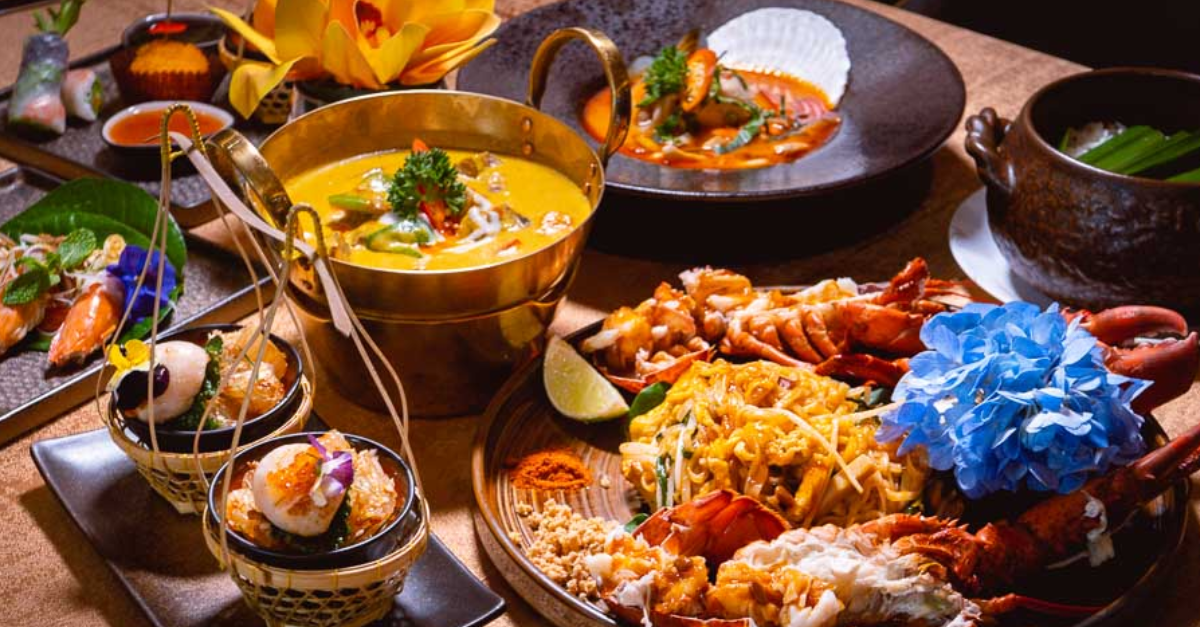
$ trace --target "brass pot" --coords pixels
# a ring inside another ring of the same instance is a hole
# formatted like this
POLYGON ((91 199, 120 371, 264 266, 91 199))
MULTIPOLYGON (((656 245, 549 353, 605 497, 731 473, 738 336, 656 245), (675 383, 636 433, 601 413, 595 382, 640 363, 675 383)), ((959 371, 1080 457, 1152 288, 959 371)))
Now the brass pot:
MULTIPOLYGON (((459 415, 481 411, 500 384, 518 366, 540 353, 557 306, 570 284, 604 189, 604 166, 623 141, 631 113, 630 88, 625 66, 616 46, 603 34, 580 27, 554 31, 541 45, 532 63, 527 104, 476 94, 436 90, 419 90, 374 94, 334 103, 295 119, 271 134, 257 150, 234 130, 218 133, 208 143, 215 167, 234 189, 241 189, 249 205, 281 225, 293 204, 280 182, 319 166, 366 154, 409 146, 417 136, 433 146, 516 155, 550 166, 577 184, 591 203, 592 213, 560 241, 528 255, 479 267, 440 271, 409 271, 372 268, 334 259, 332 266, 354 310, 403 378, 415 416, 459 415), (587 42, 600 57, 614 94, 612 129, 599 156, 586 140, 562 122, 538 111, 548 72, 557 52, 573 38, 587 42)), ((350 340, 337 333, 329 322, 327 302, 308 262, 294 262, 288 288, 300 311, 314 354, 337 389, 347 398, 369 407, 384 407, 350 340)))

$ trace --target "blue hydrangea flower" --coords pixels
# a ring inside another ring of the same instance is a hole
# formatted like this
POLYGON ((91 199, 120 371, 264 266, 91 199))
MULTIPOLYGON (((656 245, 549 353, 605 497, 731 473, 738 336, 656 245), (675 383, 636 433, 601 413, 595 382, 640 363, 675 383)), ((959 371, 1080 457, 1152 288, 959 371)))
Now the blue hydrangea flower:
POLYGON ((152 315, 156 296, 161 310, 170 305, 170 295, 177 285, 176 272, 168 259, 164 261, 161 293, 156 294, 160 254, 158 250, 148 251, 142 247, 128 244, 122 251, 117 263, 109 265, 106 270, 111 275, 120 279, 125 289, 127 307, 132 298, 131 321, 136 323, 152 315), (139 276, 149 260, 149 265, 142 287, 135 292, 139 276))
POLYGON ((1094 337, 1075 321, 1068 323, 1055 304, 1044 311, 1030 303, 1018 302, 1000 305, 971 304, 959 312, 938 314, 924 325, 920 337, 928 349, 910 360, 910 370, 897 385, 892 398, 903 403, 885 416, 877 437, 885 442, 901 439, 900 454, 924 446, 933 468, 953 471, 959 486, 968 497, 977 498, 999 490, 1014 491, 1024 485, 1034 490, 1067 493, 1079 489, 1090 475, 1136 460, 1147 448, 1139 432, 1144 420, 1130 409, 1130 402, 1151 383, 1111 373, 1104 367, 1102 350, 1094 337))

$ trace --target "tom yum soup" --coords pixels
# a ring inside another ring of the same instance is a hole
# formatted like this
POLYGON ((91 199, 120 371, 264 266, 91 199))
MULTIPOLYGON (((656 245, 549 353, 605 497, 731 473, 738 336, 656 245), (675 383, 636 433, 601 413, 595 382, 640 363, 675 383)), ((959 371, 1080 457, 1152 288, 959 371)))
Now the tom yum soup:
MULTIPOLYGON (((411 150, 370 154, 308 171, 284 183, 291 198, 311 204, 318 212, 332 256, 361 266, 402 270, 447 270, 486 265, 534 252, 564 237, 587 218, 592 208, 585 194, 566 176, 547 166, 514 156, 430 148, 418 139, 411 150)), ((310 239, 314 225, 306 224, 310 239)))
MULTIPOLYGON (((847 84, 850 62, 842 32, 824 17, 809 11, 775 8, 747 12, 708 34, 708 47, 698 47, 699 33, 690 33, 678 44, 665 47, 653 59, 635 63, 635 80, 632 92, 636 116, 621 150, 627 156, 671 167, 699 169, 743 169, 764 167, 796 160, 825 144, 841 126, 841 116, 835 110, 847 84)), ((606 136, 611 110, 611 92, 606 87, 586 101, 582 113, 583 126, 598 140, 606 136)))

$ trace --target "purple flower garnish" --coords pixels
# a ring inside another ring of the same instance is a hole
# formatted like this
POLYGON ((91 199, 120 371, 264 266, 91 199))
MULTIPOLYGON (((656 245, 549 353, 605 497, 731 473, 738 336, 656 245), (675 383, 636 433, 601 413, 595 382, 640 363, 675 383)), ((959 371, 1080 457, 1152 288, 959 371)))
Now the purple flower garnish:
MULTIPOLYGON (((137 245, 127 245, 122 251, 117 263, 108 265, 106 269, 109 274, 121 280, 124 287, 126 303, 132 298, 131 320, 135 323, 139 322, 152 314, 156 297, 160 251, 149 251, 137 245), (135 292, 138 278, 148 261, 149 266, 141 289, 135 292)), ((161 294, 157 294, 160 310, 169 306, 171 292, 175 289, 177 282, 176 272, 169 260, 164 260, 161 294)))
POLYGON ((322 460, 317 479, 310 493, 319 507, 323 506, 324 502, 338 497, 352 484, 354 479, 353 456, 350 451, 337 451, 331 455, 326 448, 316 437, 311 434, 307 436, 310 443, 318 452, 322 460))
POLYGON ((959 312, 938 314, 921 329, 921 339, 929 349, 911 359, 910 370, 896 387, 892 398, 904 404, 884 416, 877 438, 885 442, 904 438, 899 450, 902 455, 919 446, 926 448, 932 468, 953 471, 959 486, 968 497, 978 498, 999 490, 1016 491, 1022 484, 1034 490, 1068 493, 1079 489, 1090 475, 1136 460, 1146 448, 1139 431, 1143 421, 1129 405, 1151 383, 1108 372, 1096 339, 1075 321, 1069 324, 1054 305, 1044 311, 1031 303, 1015 302, 1000 306, 973 303, 959 312))

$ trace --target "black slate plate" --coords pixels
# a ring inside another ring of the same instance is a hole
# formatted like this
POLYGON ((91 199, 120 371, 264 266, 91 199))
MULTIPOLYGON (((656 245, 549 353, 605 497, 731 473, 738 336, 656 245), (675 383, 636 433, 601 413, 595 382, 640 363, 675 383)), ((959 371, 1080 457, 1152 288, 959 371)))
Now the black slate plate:
MULTIPOLYGON (((252 627, 264 624, 245 604, 234 582, 220 570, 204 543, 199 517, 179 515, 149 487, 137 473, 134 465, 112 442, 104 429, 34 443, 30 453, 47 484, 94 547, 154 624, 161 627, 252 627)), ((492 621, 504 611, 504 601, 475 578, 459 560, 433 535, 426 551, 414 566, 390 616, 372 624, 376 627, 479 627, 492 621)))
MULTIPOLYGON (((762 169, 718 172, 674 169, 615 155, 607 169, 607 186, 625 195, 647 196, 663 200, 741 202, 822 195, 886 177, 931 155, 959 124, 965 101, 964 83, 954 63, 936 46, 907 28, 873 13, 832 0, 658 0, 649 3, 630 0, 571 0, 530 11, 507 22, 496 34, 499 42, 460 71, 457 88, 524 101, 530 61, 540 41, 557 27, 584 26, 604 31, 618 44, 628 62, 641 55, 652 55, 694 26, 706 32, 745 12, 765 6, 784 6, 810 10, 830 19, 844 33, 852 63, 849 86, 839 107, 844 126, 826 146, 795 162, 762 169)), ((543 108, 585 136, 578 116, 587 97, 603 86, 603 75, 590 50, 579 44, 564 49, 550 76, 543 108)))
MULTIPOLYGON (((0 359, 0 443, 4 443, 29 429, 52 419, 89 398, 92 393, 100 356, 95 354, 85 366, 58 370, 49 370, 46 353, 24 350, 17 346, 0 359)), ((189 325, 234 321, 252 312, 255 307, 253 285, 240 259, 198 238, 187 237, 189 256, 184 271, 186 288, 167 324, 171 329, 189 325)), ((0 222, 4 222, 22 211, 49 191, 62 184, 62 180, 28 167, 18 166, 0 172, 0 222)), ((270 281, 263 276, 260 282, 269 295, 270 281)))

